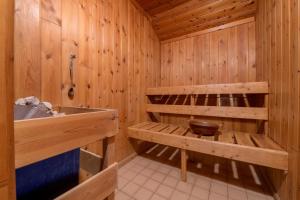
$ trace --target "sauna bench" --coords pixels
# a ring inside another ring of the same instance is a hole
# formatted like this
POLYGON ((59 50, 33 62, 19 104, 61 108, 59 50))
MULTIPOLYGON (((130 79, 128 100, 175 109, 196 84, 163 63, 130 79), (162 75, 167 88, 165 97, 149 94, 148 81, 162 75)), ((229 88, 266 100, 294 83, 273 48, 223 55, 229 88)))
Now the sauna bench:
POLYGON ((55 109, 66 115, 62 116, 14 121, 15 147, 15 165, 16 169, 68 152, 72 150, 80 148, 97 141, 103 140, 105 145, 104 149, 103 170, 84 182, 57 198, 61 200, 91 199, 104 199, 109 196, 113 196, 114 191, 117 183, 117 165, 115 162, 115 137, 118 132, 118 111, 111 109, 91 109, 83 108, 62 107, 55 109))
POLYGON ((288 170, 288 153, 285 151, 278 145, 265 135, 259 134, 252 134, 232 131, 222 132, 218 137, 200 137, 192 133, 188 128, 185 128, 175 125, 151 122, 145 122, 129 127, 128 137, 141 140, 165 145, 178 148, 184 150, 193 151, 216 156, 263 166, 283 170, 288 170))
POLYGON ((282 170, 288 171, 288 153, 285 151, 268 137, 269 104, 268 100, 269 92, 268 82, 245 82, 243 83, 236 83, 197 85, 149 88, 146 91, 146 96, 148 100, 144 107, 150 118, 153 122, 145 122, 129 127, 129 137, 150 142, 157 143, 181 149, 181 160, 182 180, 186 182, 186 172, 188 155, 186 151, 192 151, 225 158, 282 170), (236 119, 243 120, 250 120, 257 123, 257 132, 262 134, 253 134, 231 131, 223 132, 217 137, 199 137, 187 129, 176 125, 157 123, 161 114, 167 117, 176 115, 189 116, 190 120, 199 117, 236 119), (262 126, 263 131, 259 130, 262 126))

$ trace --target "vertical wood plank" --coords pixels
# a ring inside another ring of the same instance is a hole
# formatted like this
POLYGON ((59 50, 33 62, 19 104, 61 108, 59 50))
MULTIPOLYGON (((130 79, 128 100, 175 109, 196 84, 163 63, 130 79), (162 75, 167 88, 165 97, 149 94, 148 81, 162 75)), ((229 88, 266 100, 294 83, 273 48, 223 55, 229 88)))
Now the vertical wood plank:
POLYGON ((41 18, 45 20, 55 24, 59 26, 61 26, 62 21, 61 20, 61 6, 62 0, 41 0, 41 18))
POLYGON ((249 48, 248 55, 249 62, 248 67, 248 82, 253 82, 257 81, 256 76, 256 43, 256 31, 255 22, 253 22, 248 24, 248 37, 249 35, 248 44, 249 45, 248 48, 249 48))
POLYGON ((228 68, 229 72, 228 77, 229 75, 229 80, 234 83, 239 81, 238 74, 239 69, 238 62, 238 54, 237 41, 238 37, 237 36, 238 32, 237 31, 237 27, 234 27, 229 29, 228 44, 228 49, 230 49, 230 51, 228 51, 228 68))
POLYGON ((49 22, 45 20, 41 20, 41 100, 50 102, 55 106, 61 105, 62 101, 61 86, 61 32, 61 27, 55 24, 49 22))
POLYGON ((299 199, 299 187, 300 183, 299 174, 299 149, 300 145, 299 140, 299 53, 299 28, 300 24, 299 15, 299 0, 293 0, 283 1, 285 0, 273 1, 259 1, 257 16, 258 20, 256 26, 258 38, 262 41, 260 48, 258 48, 257 55, 259 61, 257 68, 258 76, 263 80, 269 80, 271 94, 269 98, 270 100, 270 129, 269 136, 276 142, 289 152, 289 172, 286 177, 277 171, 271 170, 266 170, 281 199, 285 199, 294 200, 299 199))
POLYGON ((244 25, 239 26, 237 32, 238 30, 238 66, 239 82, 247 82, 248 80, 248 51, 249 53, 248 46, 248 24, 244 24, 244 25))
POLYGON ((79 37, 78 32, 79 0, 63 0, 62 3, 62 104, 65 106, 78 106, 78 76, 79 72, 78 65, 78 47, 79 43, 78 38, 79 37), (75 97, 72 101, 68 96, 68 92, 71 86, 70 73, 69 69, 70 63, 70 56, 75 54, 76 58, 74 61, 74 73, 75 93, 75 97))
POLYGON ((15 72, 15 97, 18 98, 29 96, 34 96, 41 97, 41 66, 40 51, 41 53, 40 44, 40 1, 36 0, 15 0, 15 36, 14 40, 15 46, 15 66, 14 64, 15 72))
POLYGON ((14 1, 4 0, 0 2, 0 49, 1 47, 0 56, 0 102, 1 100, 0 109, 0 161, 0 199, 7 200, 16 199, 15 190, 15 178, 14 155, 14 139, 13 116, 14 87, 13 79, 14 75, 14 64, 13 60, 14 52, 14 37, 14 1))

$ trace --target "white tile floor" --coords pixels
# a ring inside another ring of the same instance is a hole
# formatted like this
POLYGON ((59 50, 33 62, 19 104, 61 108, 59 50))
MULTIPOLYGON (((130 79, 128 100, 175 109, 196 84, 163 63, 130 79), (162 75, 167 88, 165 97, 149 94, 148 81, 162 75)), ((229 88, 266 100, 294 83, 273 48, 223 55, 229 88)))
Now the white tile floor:
POLYGON ((218 179, 214 179, 213 176, 207 176, 194 173, 188 171, 188 181, 187 183, 180 181, 180 169, 172 166, 155 161, 139 156, 138 156, 119 169, 118 182, 118 188, 116 194, 116 200, 269 200, 274 199, 269 195, 265 194, 265 192, 258 192, 243 186, 239 186, 239 184, 233 184, 229 179, 224 181, 218 179))

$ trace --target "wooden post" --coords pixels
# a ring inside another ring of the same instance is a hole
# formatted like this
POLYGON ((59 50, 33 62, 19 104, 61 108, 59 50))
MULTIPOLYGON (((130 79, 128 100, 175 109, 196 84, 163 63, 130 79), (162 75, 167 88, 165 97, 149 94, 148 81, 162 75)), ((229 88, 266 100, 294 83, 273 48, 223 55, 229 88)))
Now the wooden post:
POLYGON ((115 136, 114 136, 104 139, 103 148, 104 148, 103 152, 104 158, 103 165, 103 169, 107 168, 110 165, 114 163, 116 159, 115 158, 115 136))
MULTIPOLYGON (((115 157, 115 136, 114 136, 104 139, 103 144, 103 153, 104 157, 103 162, 103 166, 102 164, 103 169, 107 168, 111 165, 115 163, 116 158, 115 157)), ((115 198, 115 193, 113 193, 106 199, 109 200, 114 200, 115 198)))
POLYGON ((250 107, 250 104, 246 94, 243 94, 243 96, 246 107, 250 107))
POLYGON ((230 102, 230 106, 233 107, 234 106, 234 102, 233 95, 231 94, 229 94, 230 102))
MULTIPOLYGON (((191 106, 195 106, 197 98, 197 96, 193 95, 191 95, 191 102, 190 100, 191 106)), ((196 154, 194 152, 190 152, 189 155, 191 160, 196 160, 196 154)), ((195 116, 191 115, 190 118, 191 120, 195 119, 195 116)))
POLYGON ((14 50, 13 52, 14 30, 14 0, 1 0, 0 3, 0 72, 0 117, 0 200, 12 200, 16 198, 15 193, 15 179, 14 152, 14 144, 13 111, 14 92, 13 79, 14 81, 13 70, 14 67, 13 62, 13 58, 14 50))
POLYGON ((185 149, 181 149, 181 180, 185 182, 187 181, 187 159, 188 161, 187 156, 187 151, 185 149))
MULTIPOLYGON (((191 95, 191 106, 195 106, 195 101, 196 99, 195 95, 191 95)), ((193 114, 190 118, 190 119, 194 119, 194 118, 193 114)))
MULTIPOLYGON (((269 125, 268 121, 264 121, 264 131, 265 135, 269 135, 269 125)), ((267 93, 265 96, 265 100, 264 105, 267 109, 268 107, 268 114, 269 112, 269 96, 267 93)), ((269 118, 269 113, 268 116, 269 118)))
POLYGON ((221 107, 219 106, 221 106, 221 95, 219 94, 217 94, 217 106, 221 107))
POLYGON ((209 94, 206 94, 205 99, 204 106, 207 106, 208 104, 208 102, 209 94))

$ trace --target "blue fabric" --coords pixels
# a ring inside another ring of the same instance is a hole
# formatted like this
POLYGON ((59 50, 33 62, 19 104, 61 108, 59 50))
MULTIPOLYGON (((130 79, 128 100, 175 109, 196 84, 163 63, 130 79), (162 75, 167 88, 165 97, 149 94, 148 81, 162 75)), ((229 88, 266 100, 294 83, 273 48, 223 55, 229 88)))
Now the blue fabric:
POLYGON ((79 170, 80 151, 81 150, 77 149, 72 151, 59 155, 37 163, 32 164, 16 170, 16 175, 17 197, 18 200, 43 200, 52 199, 58 196, 78 184, 79 170))

